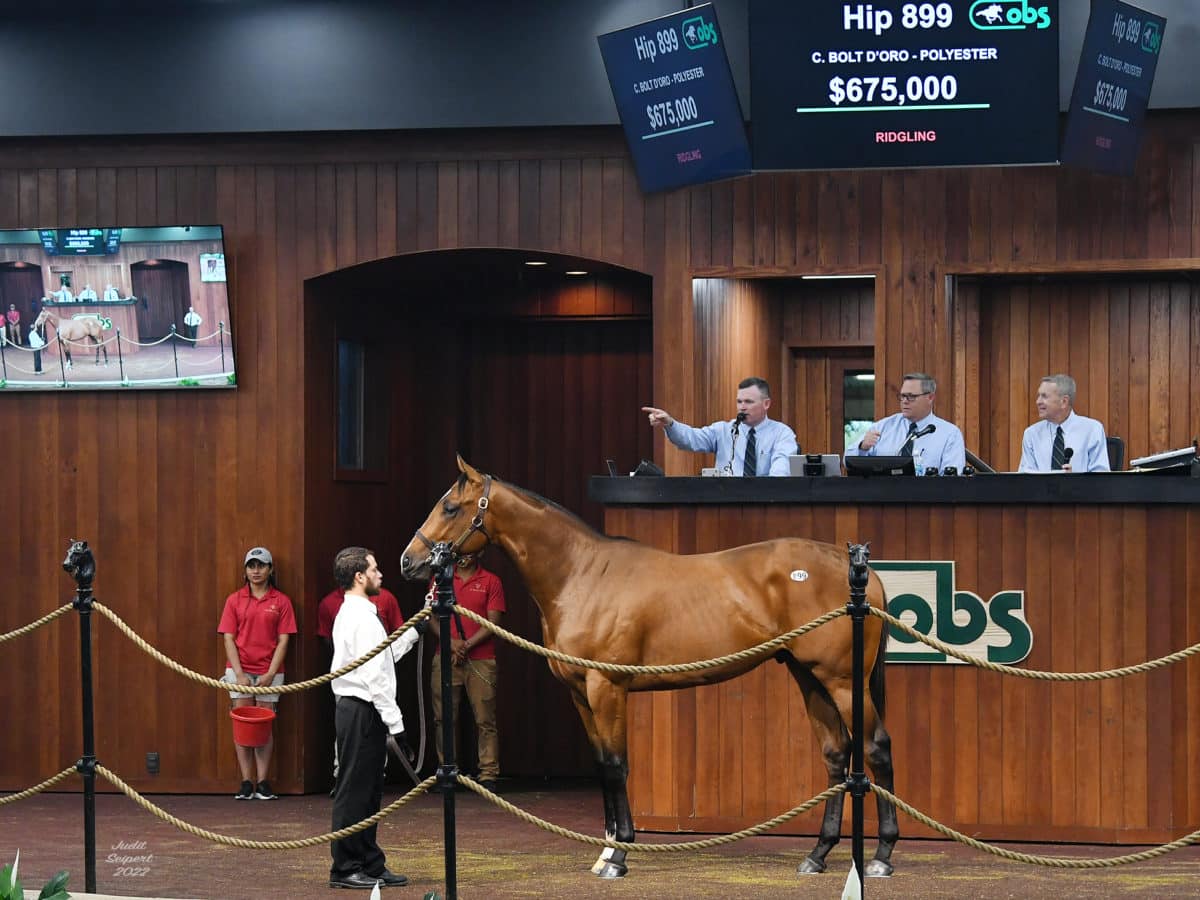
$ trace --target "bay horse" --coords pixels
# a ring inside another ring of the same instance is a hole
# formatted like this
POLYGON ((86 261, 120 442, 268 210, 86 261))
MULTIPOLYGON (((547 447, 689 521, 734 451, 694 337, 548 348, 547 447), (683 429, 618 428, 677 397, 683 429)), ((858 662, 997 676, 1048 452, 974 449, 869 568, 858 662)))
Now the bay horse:
POLYGON ((90 317, 61 321, 51 313, 48 308, 43 308, 35 320, 33 328, 37 328, 46 322, 53 327, 63 349, 66 368, 72 368, 72 356, 69 342, 73 341, 79 343, 89 340, 95 344, 95 363, 99 366, 101 350, 103 351, 105 366, 109 361, 103 335, 103 326, 98 318, 90 317))
MULTIPOLYGON (((451 542, 456 553, 474 553, 492 540, 511 558, 541 614, 545 646, 569 655, 625 665, 679 664, 723 656, 757 645, 809 622, 844 603, 848 594, 846 557, 836 546, 803 539, 779 539, 708 554, 676 555, 626 539, 605 537, 557 504, 477 470, 458 457, 459 477, 433 508, 402 554, 401 571, 408 580, 427 581, 434 543, 451 542)), ((632 675, 602 672, 549 661, 551 671, 569 690, 600 769, 607 838, 627 843, 636 839, 627 794, 627 696, 630 691, 669 690, 716 683, 741 675, 771 658, 785 664, 801 690, 832 786, 844 783, 849 766, 852 695, 852 622, 844 616, 792 641, 783 648, 718 668, 672 674, 632 675)), ((893 790, 890 738, 883 724, 885 630, 879 619, 869 616, 864 623, 869 696, 863 698, 866 759, 879 786, 893 790)), ((797 869, 800 875, 825 871, 825 857, 840 838, 844 793, 828 799, 817 845, 797 869)), ((879 845, 864 874, 885 877, 893 872, 890 856, 899 834, 895 807, 877 794, 879 845)), ((592 868, 594 875, 613 878, 627 874, 626 851, 606 847, 592 868)), ((887 601, 878 575, 870 571, 866 599, 883 609, 887 601)))

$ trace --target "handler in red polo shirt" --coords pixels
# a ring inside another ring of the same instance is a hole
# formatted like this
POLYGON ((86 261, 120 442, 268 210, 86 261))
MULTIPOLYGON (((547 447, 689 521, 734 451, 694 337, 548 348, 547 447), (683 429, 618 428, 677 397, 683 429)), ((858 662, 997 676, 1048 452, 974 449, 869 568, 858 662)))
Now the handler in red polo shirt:
MULTIPOLYGON (((457 619, 451 619, 452 685, 452 708, 457 723, 460 695, 465 690, 476 724, 478 744, 479 782, 496 793, 499 774, 499 745, 496 721, 496 705, 498 678, 494 639, 491 631, 462 616, 463 634, 459 633, 457 619)), ((453 581, 455 603, 498 625, 506 609, 504 591, 500 579, 493 573, 481 567, 477 555, 463 555, 457 561, 453 581)), ((442 761, 441 727, 443 700, 441 693, 441 671, 439 657, 435 655, 431 673, 431 688, 437 750, 442 761)), ((430 630, 434 637, 435 654, 440 652, 437 619, 430 618, 430 630)))
MULTIPOLYGON (((222 681, 240 685, 280 685, 284 679, 283 665, 290 635, 296 633, 297 627, 291 600, 276 588, 272 556, 265 547, 254 547, 245 555, 245 585, 227 598, 217 631, 222 634, 228 664, 222 681)), ((241 800, 272 800, 277 798, 266 781, 273 749, 273 734, 262 747, 244 747, 234 742, 243 783, 235 798, 241 800)), ((275 710, 280 694, 252 694, 233 691, 230 695, 233 707, 255 705, 275 710)))

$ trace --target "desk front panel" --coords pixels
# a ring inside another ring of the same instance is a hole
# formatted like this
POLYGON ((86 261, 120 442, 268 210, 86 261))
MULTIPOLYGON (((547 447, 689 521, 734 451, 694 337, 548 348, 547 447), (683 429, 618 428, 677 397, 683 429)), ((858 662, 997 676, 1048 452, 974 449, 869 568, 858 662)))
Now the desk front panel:
MULTIPOLYGON (((1192 831, 1200 821, 1200 774, 1189 763, 1200 755, 1200 660, 1192 659, 1145 675, 1082 683, 1047 683, 1007 677, 962 665, 890 664, 887 679, 887 723, 893 739, 897 794, 934 818, 983 839, 1052 840, 1129 843, 1161 842, 1192 831)), ((1189 551, 1200 544, 1200 513, 1195 505, 1159 503, 1045 503, 1014 503, 672 503, 607 506, 605 530, 679 553, 701 553, 775 537, 800 536, 836 543, 870 541, 873 560, 954 561, 957 591, 972 591, 986 603, 999 591, 1025 591, 1024 609, 1034 640, 1022 667, 1060 672, 1109 669, 1165 655, 1200 641, 1200 569, 1189 551)), ((726 684, 670 693, 634 695, 631 704, 631 800, 639 829, 728 832, 766 819, 824 790, 826 778, 800 695, 783 666, 771 663, 726 684)), ((783 832, 816 833, 819 809, 784 826, 783 832)), ((909 835, 931 833, 903 816, 902 830, 909 835)), ((831 609, 846 602, 848 590, 828 602, 831 609)), ((1189 478, 1179 490, 1195 490, 1189 478)))

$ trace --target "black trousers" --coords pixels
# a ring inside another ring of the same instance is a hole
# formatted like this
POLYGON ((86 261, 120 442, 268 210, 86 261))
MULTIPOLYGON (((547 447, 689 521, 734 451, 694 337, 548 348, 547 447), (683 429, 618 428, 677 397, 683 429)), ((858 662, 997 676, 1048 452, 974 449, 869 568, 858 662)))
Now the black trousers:
MULTIPOLYGON (((339 697, 336 704, 335 729, 340 768, 332 810, 332 829, 336 831, 354 824, 379 812, 383 791, 387 730, 373 703, 350 697, 339 697)), ((377 826, 373 826, 348 837, 331 843, 332 858, 331 877, 342 877, 360 871, 373 876, 381 874, 386 866, 386 857, 376 841, 377 826)))

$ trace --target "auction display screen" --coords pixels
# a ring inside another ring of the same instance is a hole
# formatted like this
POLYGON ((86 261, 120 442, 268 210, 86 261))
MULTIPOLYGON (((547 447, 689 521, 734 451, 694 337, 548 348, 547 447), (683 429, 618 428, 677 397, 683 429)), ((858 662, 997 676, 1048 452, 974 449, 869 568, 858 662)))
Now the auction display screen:
POLYGON ((713 6, 706 4, 598 37, 601 52, 642 191, 653 192, 747 173, 750 167, 750 151, 742 114, 713 6))
POLYGON ((752 146, 754 169, 822 169, 1055 163, 1058 158, 1059 8, 1057 0, 951 0, 940 2, 811 0, 750 0, 752 146))
POLYGON ((1063 140, 1062 162, 1083 166, 1112 174, 1130 174, 1134 171, 1145 113, 1149 100, 1167 19, 1117 0, 1093 0, 1063 140))

